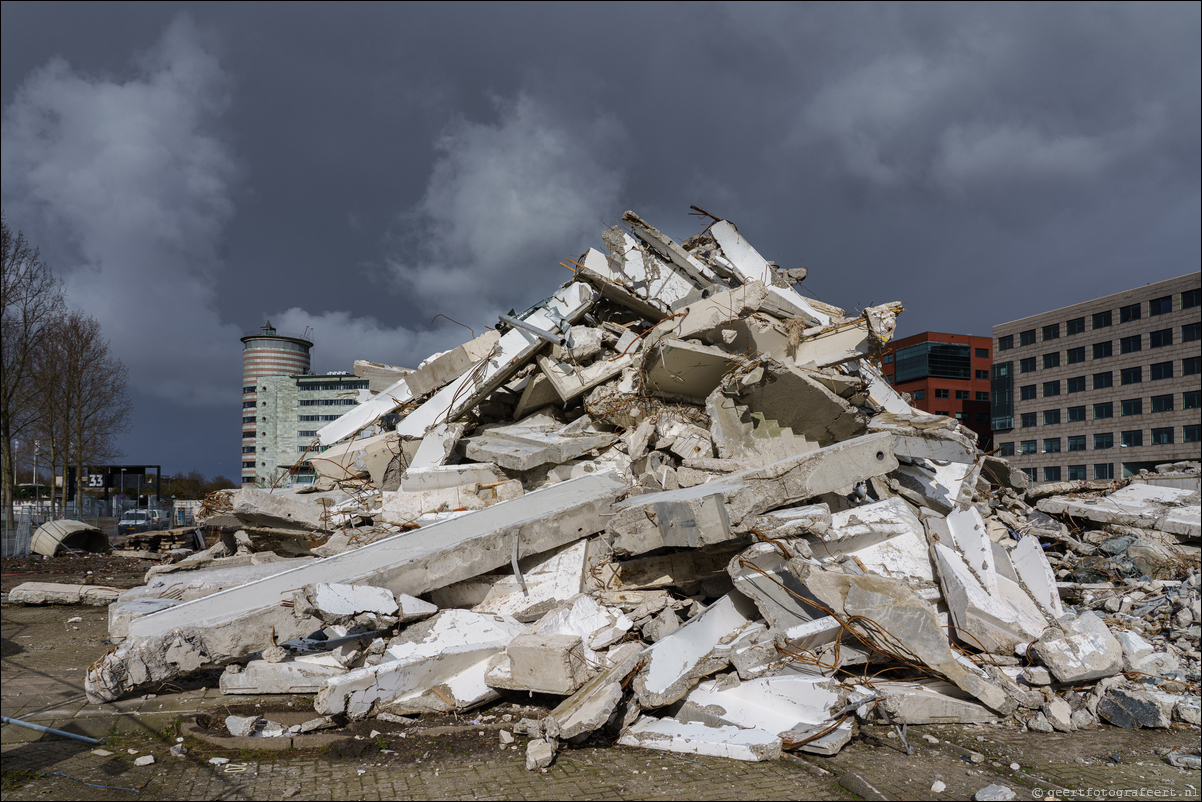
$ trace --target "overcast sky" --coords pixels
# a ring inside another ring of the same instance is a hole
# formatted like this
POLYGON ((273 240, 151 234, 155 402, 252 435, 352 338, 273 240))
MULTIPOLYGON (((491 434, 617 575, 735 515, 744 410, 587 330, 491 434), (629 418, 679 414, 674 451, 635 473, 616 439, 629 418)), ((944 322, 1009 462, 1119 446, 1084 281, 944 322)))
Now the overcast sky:
POLYGON ((130 373, 137 421, 122 443, 128 461, 239 476, 240 336, 270 319, 281 330, 312 330, 314 370, 350 370, 356 358, 410 366, 468 336, 439 312, 480 330, 500 313, 540 301, 568 276, 555 262, 603 245, 599 234, 628 208, 680 239, 704 226, 687 212, 691 203, 733 221, 765 257, 810 270, 801 290, 847 309, 902 300, 898 336, 932 330, 986 335, 998 323, 1200 269, 1200 4, 668 4, 488 4, 5 3, 0 6, 3 110, 2 199, 8 225, 22 230, 66 283, 70 303, 96 317, 130 373))

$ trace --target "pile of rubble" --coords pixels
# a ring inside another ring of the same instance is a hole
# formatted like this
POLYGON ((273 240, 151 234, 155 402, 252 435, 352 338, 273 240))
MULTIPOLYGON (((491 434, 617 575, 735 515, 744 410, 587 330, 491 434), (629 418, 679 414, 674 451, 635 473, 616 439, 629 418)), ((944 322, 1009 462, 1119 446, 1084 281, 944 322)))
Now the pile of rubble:
POLYGON ((87 697, 96 704, 210 664, 225 664, 224 693, 314 693, 316 712, 331 721, 467 710, 517 690, 555 698, 547 716, 523 722, 531 767, 549 764, 556 748, 597 735, 624 744, 759 760, 793 749, 832 755, 851 739, 858 719, 908 724, 1013 720, 1033 729, 1069 731, 1105 719, 1123 726, 1167 726, 1175 719, 1198 723, 1198 502, 1196 466, 1191 490, 1144 484, 1028 488, 1027 476, 977 449, 976 436, 951 418, 918 412, 882 378, 876 363, 903 307, 895 302, 852 314, 794 291, 805 272, 784 270, 763 258, 723 219, 680 245, 631 213, 601 236, 609 253, 590 250, 567 266, 575 275, 548 298, 413 370, 358 362, 370 384, 355 408, 321 430, 307 458, 320 476, 306 492, 245 489, 210 499, 197 522, 227 527, 229 538, 176 564, 160 566, 110 608, 110 632, 120 646, 87 671, 87 697), (1086 514, 1105 507, 1124 511, 1108 520, 1086 514))

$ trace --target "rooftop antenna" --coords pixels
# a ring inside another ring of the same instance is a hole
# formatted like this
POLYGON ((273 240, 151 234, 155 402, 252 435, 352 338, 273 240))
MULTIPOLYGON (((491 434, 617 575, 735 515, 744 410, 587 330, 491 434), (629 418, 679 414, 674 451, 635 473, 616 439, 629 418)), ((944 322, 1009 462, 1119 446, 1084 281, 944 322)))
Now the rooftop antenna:
POLYGON ((306 326, 303 336, 304 339, 310 339, 310 335, 313 330, 311 326, 306 326))

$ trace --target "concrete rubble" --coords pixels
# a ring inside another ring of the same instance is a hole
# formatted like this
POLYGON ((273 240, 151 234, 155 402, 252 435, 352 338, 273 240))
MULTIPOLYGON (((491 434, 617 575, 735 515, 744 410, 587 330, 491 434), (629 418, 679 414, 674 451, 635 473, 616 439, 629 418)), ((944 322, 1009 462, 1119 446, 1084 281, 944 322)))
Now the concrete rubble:
MULTIPOLYGON (((880 376, 879 357, 903 308, 896 302, 852 313, 797 292, 800 276, 764 259, 727 220, 679 243, 630 211, 570 266, 573 278, 527 310, 501 316, 495 328, 410 370, 361 360, 354 369, 370 381, 357 406, 319 431, 314 446, 326 447, 317 483, 305 492, 246 489, 209 498, 199 519, 233 534, 154 576, 112 606, 109 629, 118 647, 87 671, 88 700, 104 703, 205 666, 223 665, 222 692, 308 694, 323 721, 467 711, 510 694, 549 696, 550 714, 513 729, 528 734, 527 768, 548 769, 557 751, 596 737, 627 745, 748 760, 776 759, 786 750, 833 755, 869 721, 893 725, 1002 721, 1033 730, 1068 732, 1092 726, 1165 727, 1197 720, 1199 668, 1198 465, 1178 464, 1111 483, 1033 485, 1003 459, 980 452, 975 434, 952 419, 917 411, 880 376)), ((231 723, 261 736, 266 723, 231 723)))

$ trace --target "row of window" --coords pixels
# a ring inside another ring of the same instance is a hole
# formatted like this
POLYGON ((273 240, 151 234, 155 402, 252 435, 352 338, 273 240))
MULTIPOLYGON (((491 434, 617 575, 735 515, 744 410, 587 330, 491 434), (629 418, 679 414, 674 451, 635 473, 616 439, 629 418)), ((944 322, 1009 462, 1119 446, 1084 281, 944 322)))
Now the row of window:
POLYGON ((334 415, 301 415, 297 417, 299 422, 325 422, 339 419, 342 416, 334 415))
POLYGON ((242 421, 244 423, 256 423, 256 416, 252 415, 250 416, 243 416, 242 421))
MULTIPOLYGON (((1174 345, 1172 328, 1149 332, 1149 348, 1154 349, 1174 345)), ((1120 354, 1127 354, 1143 351, 1142 335, 1133 335, 1120 340, 1120 354)), ((1196 322, 1181 327, 1181 343, 1202 340, 1202 323, 1196 322)), ((1092 359, 1097 360, 1113 356, 1113 341, 1109 340, 1092 344, 1092 359)), ((1086 346, 1081 346, 1066 350, 1065 364, 1071 365, 1086 362, 1086 346)), ((1061 351, 1042 354, 1042 366, 1045 370, 1061 367, 1061 351)), ((1020 374, 1036 371, 1040 358, 1032 356, 1020 360, 1020 374)))
MULTIPOLYGON (((974 392, 966 390, 954 390, 955 400, 973 400, 974 392)), ((952 391, 947 389, 934 388, 933 397, 937 399, 950 399, 952 391)), ((988 391, 975 391, 975 400, 988 402, 990 400, 988 391)), ((925 389, 918 389, 913 392, 913 396, 914 400, 923 400, 925 397, 925 389)))
MULTIPOLYGON (((1088 435, 1075 435, 1064 438, 1056 437, 1043 439, 1041 449, 1038 440, 1023 440, 1018 443, 1018 454, 1030 455, 1040 453, 1061 453, 1062 440, 1068 452, 1087 451, 1088 435)), ((1163 427, 1150 429, 1150 445, 1170 445, 1175 443, 1175 427, 1163 427)), ((1144 430, 1120 431, 1120 447, 1139 447, 1144 445, 1144 430)), ((1114 432, 1093 433, 1093 450, 1106 450, 1115 447, 1114 432)), ((1194 424, 1182 426, 1182 443, 1196 443, 1202 441, 1202 425, 1194 424)), ((999 455, 1005 457, 1015 456, 1015 441, 999 442, 999 455)))
POLYGON ((254 393, 256 392, 256 385, 251 385, 249 386, 245 386, 241 389, 243 394, 254 393))
POLYGON ((298 437, 317 437, 317 430, 300 430, 296 433, 298 437))
MULTIPOLYGON (((987 424, 991 421, 989 413, 975 413, 975 421, 979 424, 987 424)), ((957 411, 954 415, 957 421, 967 424, 968 418, 967 413, 957 411)), ((935 410, 932 414, 951 417, 954 416, 950 411, 942 410, 935 410)))
MULTIPOLYGON (((1113 463, 1102 463, 1093 465, 1094 480, 1114 480, 1114 468, 1113 463)), ((1088 465, 1067 465, 1068 480, 1073 481, 1086 480, 1088 465)), ((1043 469, 1045 482, 1062 481, 1062 470, 1060 466, 1048 466, 1043 469)), ((1033 482, 1038 481, 1038 468, 1023 468, 1022 470, 1033 482)))
POLYGON ((359 403, 353 399, 303 399, 298 402, 300 406, 353 406, 359 403))
POLYGON ((335 391, 361 389, 367 389, 369 384, 368 380, 346 380, 348 381, 318 383, 298 382, 298 389, 302 391, 335 391))
MULTIPOLYGON (((1175 408, 1175 397, 1172 393, 1150 397, 1150 412, 1155 413, 1172 412, 1175 408)), ((1144 398, 1120 400, 1120 413, 1122 417, 1144 414, 1144 398)), ((1202 391, 1187 391, 1182 394, 1182 410, 1202 408, 1202 391)), ((1114 418, 1114 402, 1093 403, 1093 416, 1094 420, 1114 418)), ((1087 405, 1067 407, 1065 420, 1069 423, 1086 422, 1087 405)), ((1061 423, 1061 409, 1042 410, 1043 425, 1056 425, 1061 423)), ((1029 428, 1038 425, 1039 412, 1023 412, 1020 417, 1020 428, 1029 428)))
MULTIPOLYGON (((1084 392, 1087 388, 1087 377, 1083 375, 1062 380, 1053 380, 1042 383, 1044 397, 1060 396, 1062 387, 1069 393, 1084 392)), ((1174 362, 1170 361, 1150 364, 1148 374, 1150 382, 1174 378, 1174 362)), ((1143 365, 1120 369, 1120 386, 1142 383, 1144 379, 1143 365)), ((1113 387, 1113 371, 1106 371, 1092 374, 1092 390, 1100 390, 1113 387)), ((1202 357, 1191 357, 1182 360, 1181 376, 1188 376, 1202 373, 1202 357)), ((1038 397, 1036 384, 1020 385, 1020 400, 1032 400, 1038 397)))
POLYGON ((297 453, 314 453, 323 452, 329 449, 331 446, 325 446, 301 445, 297 447, 297 453))
MULTIPOLYGON (((990 359, 990 350, 987 348, 974 348, 975 358, 982 359, 990 359)), ((882 364, 892 364, 894 361, 894 353, 885 353, 882 358, 882 364)), ((983 372, 987 374, 987 371, 978 371, 979 374, 983 372)), ((977 378, 982 378, 980 374, 977 378)))
MULTIPOLYGON (((1148 301, 1148 316, 1153 317, 1173 311, 1173 295, 1168 295, 1148 301)), ((1119 308, 1119 323, 1125 323, 1140 320, 1142 316, 1142 301, 1119 308)), ((1184 309, 1196 307, 1202 304, 1202 289, 1195 288, 1181 293, 1180 309, 1184 309)), ((1092 314, 1092 328, 1096 330, 1109 327, 1114 323, 1111 309, 1092 314)), ((1066 335, 1072 335, 1084 333, 1086 329, 1086 317, 1082 316, 1066 321, 1064 328, 1066 335)), ((1057 340, 1061 335, 1061 323, 1054 323, 1042 327, 1042 341, 1057 340)), ((1035 345, 1039 332, 1036 328, 1019 332, 1019 346, 1035 345)), ((999 336, 997 348, 1000 351, 1012 349, 1014 345, 1014 335, 999 336)))

